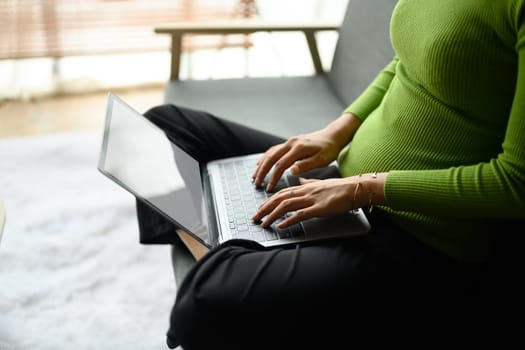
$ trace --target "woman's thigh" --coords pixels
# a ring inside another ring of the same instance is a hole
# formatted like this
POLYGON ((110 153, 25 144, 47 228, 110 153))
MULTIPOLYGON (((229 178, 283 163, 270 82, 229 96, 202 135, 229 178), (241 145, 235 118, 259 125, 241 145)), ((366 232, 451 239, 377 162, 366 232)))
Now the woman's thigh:
MULTIPOLYGON (((308 336, 311 342, 323 333, 328 324, 337 325, 336 320, 343 318, 348 322, 346 310, 347 298, 353 298, 352 294, 344 295, 343 291, 348 291, 350 282, 360 288, 359 276, 364 257, 361 249, 355 248, 355 254, 348 254, 346 250, 336 245, 316 245, 266 249, 253 242, 236 240, 225 243, 208 254, 190 271, 177 291, 177 299, 171 314, 171 323, 167 338, 175 345, 182 344, 184 349, 251 349, 276 348, 277 344, 288 344, 292 338, 299 341, 308 336)), ((363 244, 356 239, 356 245, 363 244)))
POLYGON ((174 343, 181 343, 191 349, 198 349, 213 345, 200 332, 205 328, 218 349, 217 336, 226 348, 243 348, 248 340, 231 334, 221 339, 221 335, 233 328, 250 339, 257 339, 258 329, 270 331, 258 344, 294 343, 300 339, 307 342, 301 346, 329 340, 336 343, 350 337, 356 342, 371 330, 387 330, 403 315, 408 317, 419 297, 428 300, 437 295, 447 300, 446 292, 457 278, 453 262, 417 242, 410 236, 394 227, 376 225, 376 229, 367 236, 307 245, 268 249, 247 241, 232 241, 216 248, 192 269, 178 290, 178 297, 172 312, 169 336, 174 343))

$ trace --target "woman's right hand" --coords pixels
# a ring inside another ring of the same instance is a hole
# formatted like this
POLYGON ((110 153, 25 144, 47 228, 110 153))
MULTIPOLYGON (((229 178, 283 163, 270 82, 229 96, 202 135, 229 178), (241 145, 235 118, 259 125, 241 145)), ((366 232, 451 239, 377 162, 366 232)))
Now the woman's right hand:
POLYGON ((261 186, 267 174, 272 170, 266 189, 268 191, 273 189, 285 171, 291 167, 290 171, 294 174, 299 174, 319 167, 326 166, 336 159, 339 152, 349 141, 359 126, 360 120, 354 115, 349 113, 345 113, 326 127, 318 131, 307 134, 295 136, 282 143, 269 148, 258 162, 254 173, 252 176, 255 186, 261 186))

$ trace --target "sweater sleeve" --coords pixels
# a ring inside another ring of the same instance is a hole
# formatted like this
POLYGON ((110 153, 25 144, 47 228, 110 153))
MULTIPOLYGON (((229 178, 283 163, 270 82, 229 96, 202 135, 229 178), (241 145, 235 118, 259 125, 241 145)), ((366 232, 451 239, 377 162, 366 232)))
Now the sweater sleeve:
POLYGON ((346 113, 350 112, 354 114, 363 122, 369 114, 379 105, 393 78, 395 75, 395 70, 397 65, 398 59, 396 56, 376 77, 357 99, 344 110, 346 113))
POLYGON ((515 17, 511 19, 515 25, 516 33, 516 49, 518 56, 518 73, 516 87, 501 153, 495 158, 479 164, 437 170, 391 171, 386 178, 385 194, 391 209, 442 215, 467 217, 525 219, 525 26, 524 22, 525 10, 525 1, 518 0, 519 4, 512 12, 515 17))

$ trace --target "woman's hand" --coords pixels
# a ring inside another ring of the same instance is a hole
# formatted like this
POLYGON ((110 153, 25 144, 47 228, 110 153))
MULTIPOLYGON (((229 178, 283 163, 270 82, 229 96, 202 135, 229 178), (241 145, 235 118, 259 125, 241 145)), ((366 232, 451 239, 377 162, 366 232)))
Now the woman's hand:
POLYGON ((268 173, 273 169, 266 188, 267 191, 272 190, 286 169, 290 168, 292 173, 297 174, 319 167, 327 165, 336 158, 340 149, 323 131, 320 131, 308 134, 296 136, 289 139, 285 142, 274 146, 268 149, 262 158, 258 161, 256 169, 252 177, 255 185, 260 186, 268 173))
POLYGON ((285 170, 291 167, 291 173, 298 174, 330 164, 337 156, 340 150, 348 143, 360 124, 360 120, 354 115, 350 113, 345 113, 326 127, 321 130, 308 134, 296 136, 289 139, 285 142, 274 146, 267 150, 257 164, 256 169, 252 177, 255 185, 260 186, 269 172, 273 169, 266 188, 267 192, 273 189, 281 177, 285 170))
POLYGON ((301 179, 301 185, 287 188, 276 193, 261 205, 257 213, 252 218, 255 222, 264 219, 260 226, 267 227, 286 214, 292 212, 293 214, 278 224, 278 228, 284 228, 306 219, 340 214, 362 207, 379 204, 385 204, 384 191, 384 184, 387 173, 376 173, 343 178, 329 179, 323 180, 301 179))

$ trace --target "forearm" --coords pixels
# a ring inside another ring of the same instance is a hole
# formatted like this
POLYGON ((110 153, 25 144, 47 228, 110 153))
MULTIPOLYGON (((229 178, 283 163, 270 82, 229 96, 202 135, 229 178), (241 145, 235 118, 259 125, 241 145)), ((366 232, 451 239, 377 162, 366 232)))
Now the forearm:
POLYGON ((363 122, 368 116, 381 102, 395 75, 398 59, 396 56, 377 76, 372 82, 344 111, 345 113, 349 112, 354 113, 363 122))
POLYGON ((351 141, 355 133, 361 124, 361 120, 354 114, 349 112, 345 112, 336 119, 326 126, 323 130, 334 142, 338 149, 342 149, 347 143, 351 141))

